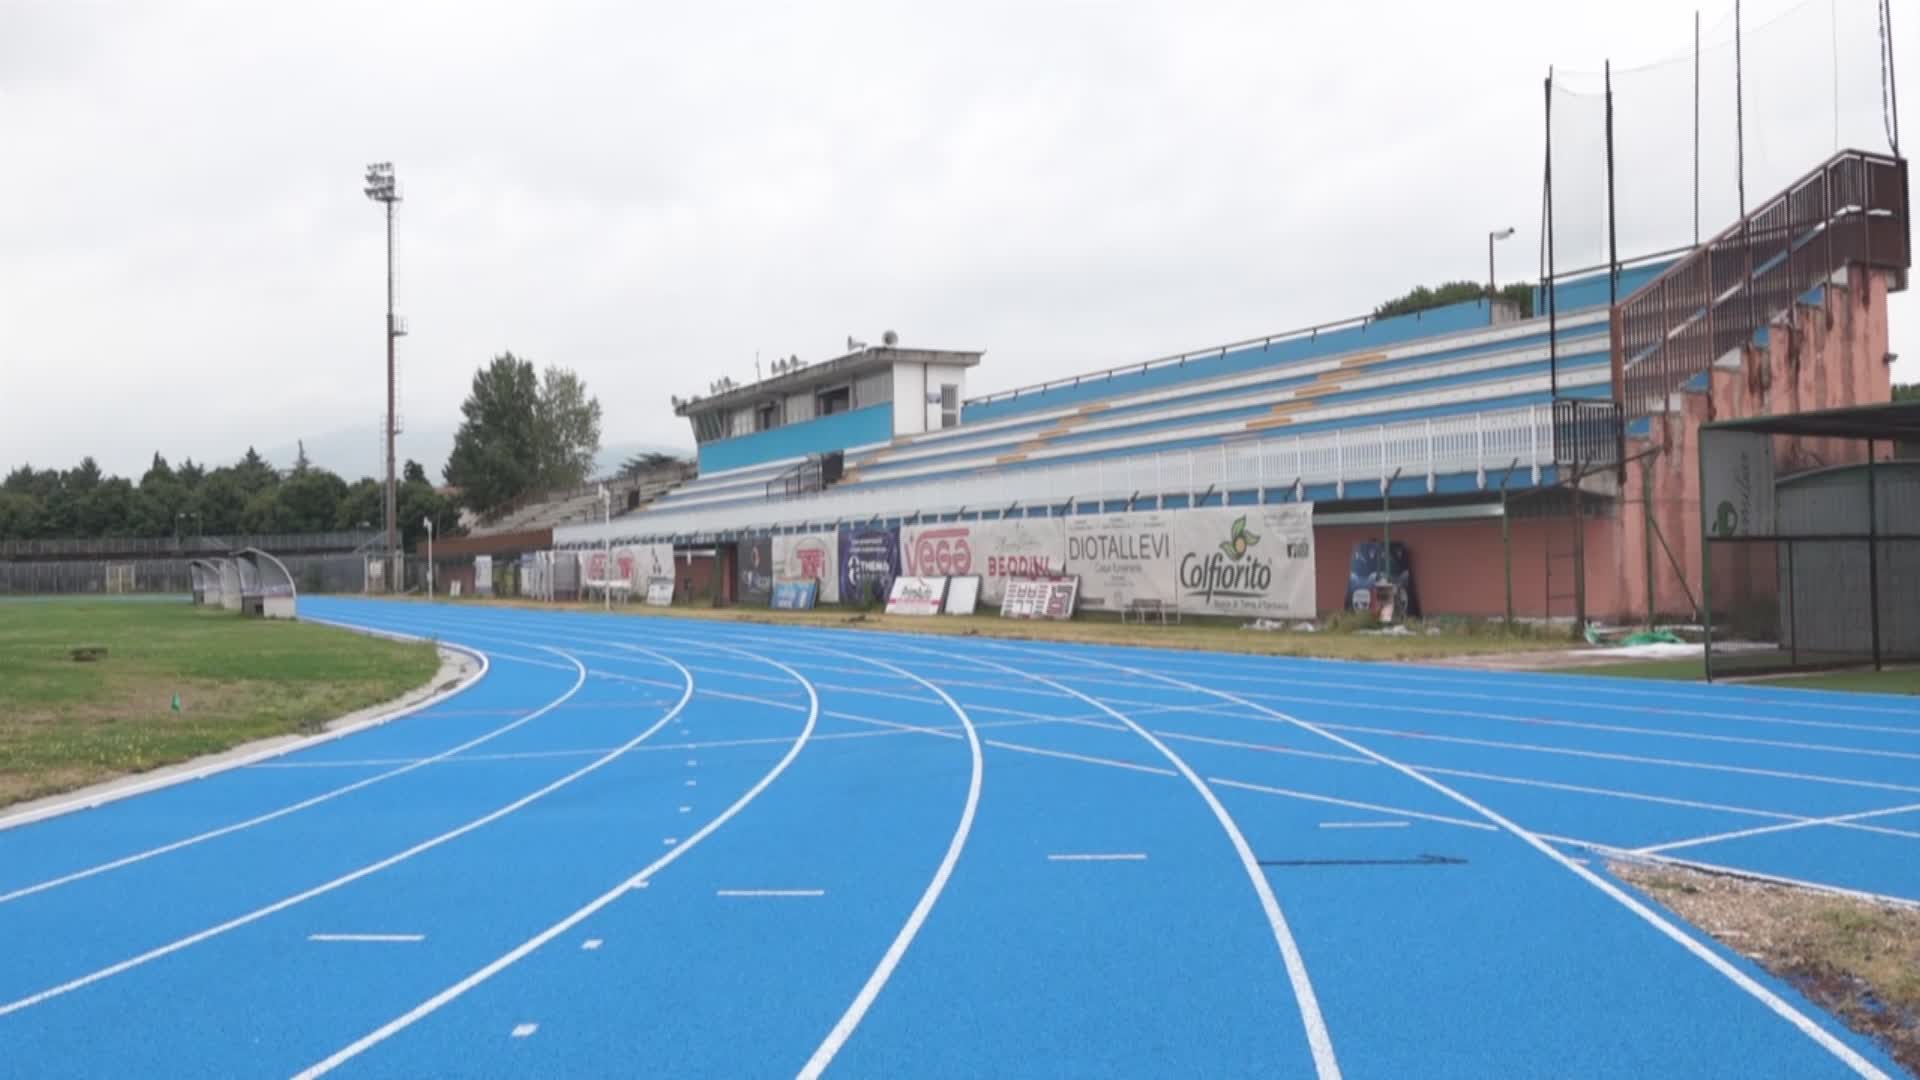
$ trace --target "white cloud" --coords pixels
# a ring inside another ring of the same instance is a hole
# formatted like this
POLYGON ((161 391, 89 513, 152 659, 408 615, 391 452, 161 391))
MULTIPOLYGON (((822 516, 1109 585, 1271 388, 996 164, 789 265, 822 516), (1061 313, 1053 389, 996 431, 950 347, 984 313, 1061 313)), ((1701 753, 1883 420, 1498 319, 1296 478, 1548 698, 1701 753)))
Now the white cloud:
MULTIPOLYGON (((1 463, 67 464, 90 452, 113 470, 138 472, 151 452, 218 460, 303 438, 375 438, 382 399, 382 226, 358 188, 364 162, 393 159, 406 197, 398 220, 403 410, 431 469, 474 368, 500 349, 579 369, 606 405, 608 441, 688 442, 666 398, 751 369, 753 354, 824 357, 849 333, 988 350, 976 389, 1022 383, 1354 314, 1415 284, 1482 274, 1487 229, 1518 226, 1500 253, 1503 277, 1532 277, 1538 240, 1541 78, 1547 64, 1592 71, 1607 54, 1631 65, 1686 51, 1691 17, 1655 0, 1549 9, 1515 0, 1464 8, 1418 3, 1314 7, 1265 3, 693 4, 0 3, 0 140, 15 163, 0 210, 1 463)), ((1755 105, 1769 167, 1805 169, 1822 151, 1797 152, 1798 127, 1755 105)), ((1920 380, 1920 351, 1903 296, 1894 307, 1902 377, 1920 380)), ((1686 123, 1686 105, 1642 96, 1629 123, 1686 123)), ((1636 190, 1683 191, 1687 175, 1640 172, 1636 190)), ((1592 201, 1570 205, 1564 235, 1593 234, 1592 201)))

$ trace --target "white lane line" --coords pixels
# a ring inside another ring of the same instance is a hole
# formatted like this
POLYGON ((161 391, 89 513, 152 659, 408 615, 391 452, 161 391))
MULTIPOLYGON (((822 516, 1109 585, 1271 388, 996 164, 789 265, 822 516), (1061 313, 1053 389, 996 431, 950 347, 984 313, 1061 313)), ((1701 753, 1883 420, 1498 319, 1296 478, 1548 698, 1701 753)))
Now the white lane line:
POLYGON ((690 813, 692 808, 688 805, 680 805, 678 808, 678 812, 683 814, 690 813))
POLYGON ((814 898, 824 896, 826 891, 819 889, 720 889, 715 891, 717 897, 742 898, 814 898))
MULTIPOLYGON (((1860 821, 1876 817, 1906 813, 1920 809, 1920 802, 1895 807, 1761 826, 1634 848, 1636 854, 1649 854, 1711 844, 1724 841, 1825 825, 1836 825, 1860 821)), ((1891 834, 1912 838, 1920 837, 1920 833, 1888 829, 1891 834)))
MULTIPOLYGON (((0 830, 22 826, 83 809, 90 809, 128 798, 296 753, 378 726, 415 715, 439 705, 479 683, 490 671, 490 660, 484 652, 463 644, 441 641, 436 644, 476 657, 481 667, 472 676, 450 689, 430 696, 392 713, 337 727, 293 742, 195 770, 183 770, 143 782, 32 809, 0 814, 0 830)), ((361 633, 413 641, 424 640, 409 635, 385 633, 343 624, 326 623, 322 620, 302 619, 302 621, 335 626, 361 633)))
POLYGON ((690 851, 756 799, 787 769, 813 734, 819 715, 818 698, 811 684, 785 664, 741 650, 735 652, 786 671, 802 684, 811 703, 804 727, 783 756, 757 782, 683 844, 677 845, 634 875, 546 929, 394 1019, 297 1074, 294 1080, 307 1080, 324 1075, 446 1005, 569 930, 630 891, 645 887, 652 877, 690 851))
POLYGON ((963 807, 947 848, 932 878, 883 956, 849 1006, 798 1073, 802 1080, 816 1080, 827 1068, 873 1004, 912 943, 944 889, 965 846, 976 815, 981 792, 984 764, 981 740, 967 711, 941 687, 899 666, 879 660, 867 660, 875 666, 884 668, 926 687, 953 712, 963 726, 969 752, 970 775, 963 807))
POLYGON ((1173 750, 1141 725, 1097 699, 1058 682, 1025 673, 1015 667, 982 660, 1009 676, 1039 682, 1086 702, 1126 726, 1156 750, 1177 771, 1202 798, 1231 843, 1265 913, 1283 961, 1294 995, 1318 1080, 1338 1080, 1341 1074, 1328 1029, 1302 955, 1265 873, 1238 825, 1212 788, 1173 750))
POLYGON ((1089 664, 1146 677, 1241 704, 1367 756, 1470 809, 1586 881, 1702 961, 1806 1035, 1861 1076, 1879 1080, 1890 1080, 1887 1074, 1785 1000, 1690 935, 1588 867, 1573 860, 1542 838, 1454 789, 1388 757, 1318 726, 1226 692, 1115 664, 1089 659, 1089 664))
POLYGON ((1029 746, 996 740, 986 740, 984 745, 998 749, 1080 762, 1168 777, 1176 777, 1180 775, 1176 770, 1138 764, 1107 758, 1029 746))
POLYGON ((1777 875, 1730 865, 1657 854, 1644 854, 1602 843, 1540 832, 1540 837, 1553 843, 1579 848, 1622 861, 1676 866, 1715 875, 1782 885, 1912 910, 1920 911, 1920 899, 1848 888, 1828 883, 1777 875))
POLYGON ((1047 861, 1054 862, 1121 862, 1146 861, 1148 857, 1145 853, 1051 853, 1046 856, 1047 861))
POLYGON ((584 684, 585 669, 582 665, 573 685, 555 700, 511 722, 444 751, 247 819, 0 894, 0 905, 115 870, 263 824, 312 807, 446 759, 505 734, 550 712, 574 696, 584 684))
POLYGON ((403 943, 414 943, 424 941, 426 936, 422 934, 340 933, 317 933, 308 935, 309 942, 403 943))
POLYGON ((663 844, 669 846, 679 843, 678 838, 672 837, 663 838, 663 844))
POLYGON ((538 1030, 539 1024, 530 1022, 516 1025, 511 1032, 512 1038, 525 1038, 534 1034, 538 1030))
POLYGON ((1346 799, 1260 784, 1210 776, 1208 782, 1219 786, 1280 796, 1305 801, 1373 811, 1389 815, 1432 821, 1483 831, 1496 832, 1498 828, 1485 822, 1415 811, 1404 808, 1346 799))
POLYGON ((598 950, 603 944, 603 939, 592 938, 584 941, 581 946, 582 951, 591 951, 598 950))
POLYGON ((668 724, 693 696, 692 674, 688 672, 686 687, 679 702, 656 722, 620 748, 532 792, 467 823, 329 881, 201 931, 59 985, 0 1006, 0 1016, 6 1016, 158 959, 333 891, 433 849, 505 817, 603 767, 668 724))
POLYGON ((1322 829, 1360 829, 1403 828, 1410 827, 1411 822, 1403 820, 1389 820, 1385 821, 1326 821, 1320 822, 1318 827, 1322 829))
POLYGON ((697 786, 697 781, 693 779, 689 779, 684 782, 684 786, 689 787, 693 787, 697 786))
POLYGON ((1280 745, 1248 742, 1160 730, 1155 730, 1155 734, 1166 739, 1269 753, 1372 766, 1377 763, 1352 755, 1335 754, 1299 749, 1280 745))
MULTIPOLYGON (((1741 766, 1714 764, 1685 760, 1547 746, 1543 745, 1430 734, 1402 729, 1384 728, 1350 724, 1318 723, 1316 727, 1329 733, 1341 731, 1380 735, 1415 740, 1487 747, 1601 760, 1606 760, 1754 776, 1920 794, 1919 786, 1741 766)), ((1274 712, 1249 702, 1253 708, 1274 712)))

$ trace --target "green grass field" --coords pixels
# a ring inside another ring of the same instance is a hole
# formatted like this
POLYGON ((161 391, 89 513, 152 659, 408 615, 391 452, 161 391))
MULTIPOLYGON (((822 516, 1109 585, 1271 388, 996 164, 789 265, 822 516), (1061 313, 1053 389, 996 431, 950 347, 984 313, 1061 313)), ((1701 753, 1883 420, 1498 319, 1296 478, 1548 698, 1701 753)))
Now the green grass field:
MULTIPOLYGON (((1752 680, 1755 684, 1810 689, 1899 694, 1920 694, 1920 669, 1902 669, 1876 672, 1870 670, 1828 672, 1800 675, 1785 675, 1752 680)), ((1568 673, 1650 679, 1697 681, 1704 678, 1703 662, 1697 659, 1678 660, 1630 661, 1614 664, 1569 667, 1558 670, 1568 673)))
POLYGON ((117 601, 0 601, 0 805, 69 790, 121 774, 143 771, 272 736, 314 731, 333 718, 401 695, 430 681, 440 665, 434 646, 383 640, 310 624, 243 619, 233 613, 199 610, 181 602, 117 601), (94 662, 76 662, 70 653, 88 645, 106 648, 106 656, 94 662))

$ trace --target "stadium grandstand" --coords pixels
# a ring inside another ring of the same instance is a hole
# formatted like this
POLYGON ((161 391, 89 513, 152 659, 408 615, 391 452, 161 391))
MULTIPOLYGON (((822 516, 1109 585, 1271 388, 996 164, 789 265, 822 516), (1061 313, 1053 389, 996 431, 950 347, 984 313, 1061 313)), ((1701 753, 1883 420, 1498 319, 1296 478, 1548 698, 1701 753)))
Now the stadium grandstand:
MULTIPOLYGON (((1564 276, 1536 292, 1530 317, 1494 296, 1401 316, 1351 318, 1122 365, 1062 380, 966 397, 966 380, 984 354, 851 343, 847 355, 810 367, 788 362, 754 385, 715 384, 710 395, 673 404, 694 428, 698 475, 647 495, 612 521, 597 521, 597 492, 547 504, 555 546, 569 550, 649 543, 711 553, 725 582, 741 538, 829 533, 859 524, 884 527, 1293 504, 1310 505, 1317 559, 1313 604, 1321 615, 1349 604, 1348 554, 1369 539, 1405 546, 1428 614, 1627 619, 1698 612, 1701 533, 1695 441, 1700 425, 1716 419, 1880 402, 1890 397, 1886 296, 1905 287, 1910 258, 1906 161, 1851 150, 1837 154, 1709 240, 1678 253, 1564 276)), ((1809 446, 1809 462, 1845 464, 1809 446)))

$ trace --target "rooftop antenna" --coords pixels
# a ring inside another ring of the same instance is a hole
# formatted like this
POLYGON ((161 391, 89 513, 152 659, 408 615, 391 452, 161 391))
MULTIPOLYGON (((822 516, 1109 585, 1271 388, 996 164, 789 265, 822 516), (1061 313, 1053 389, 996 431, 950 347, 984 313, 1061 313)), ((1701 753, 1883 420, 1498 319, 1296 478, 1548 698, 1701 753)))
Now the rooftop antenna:
POLYGON ((848 336, 846 345, 848 353, 862 351, 869 347, 867 343, 857 340, 851 336, 848 336))
POLYGON ((884 332, 882 339, 883 345, 890 348, 896 346, 899 340, 896 332, 889 329, 884 332))

